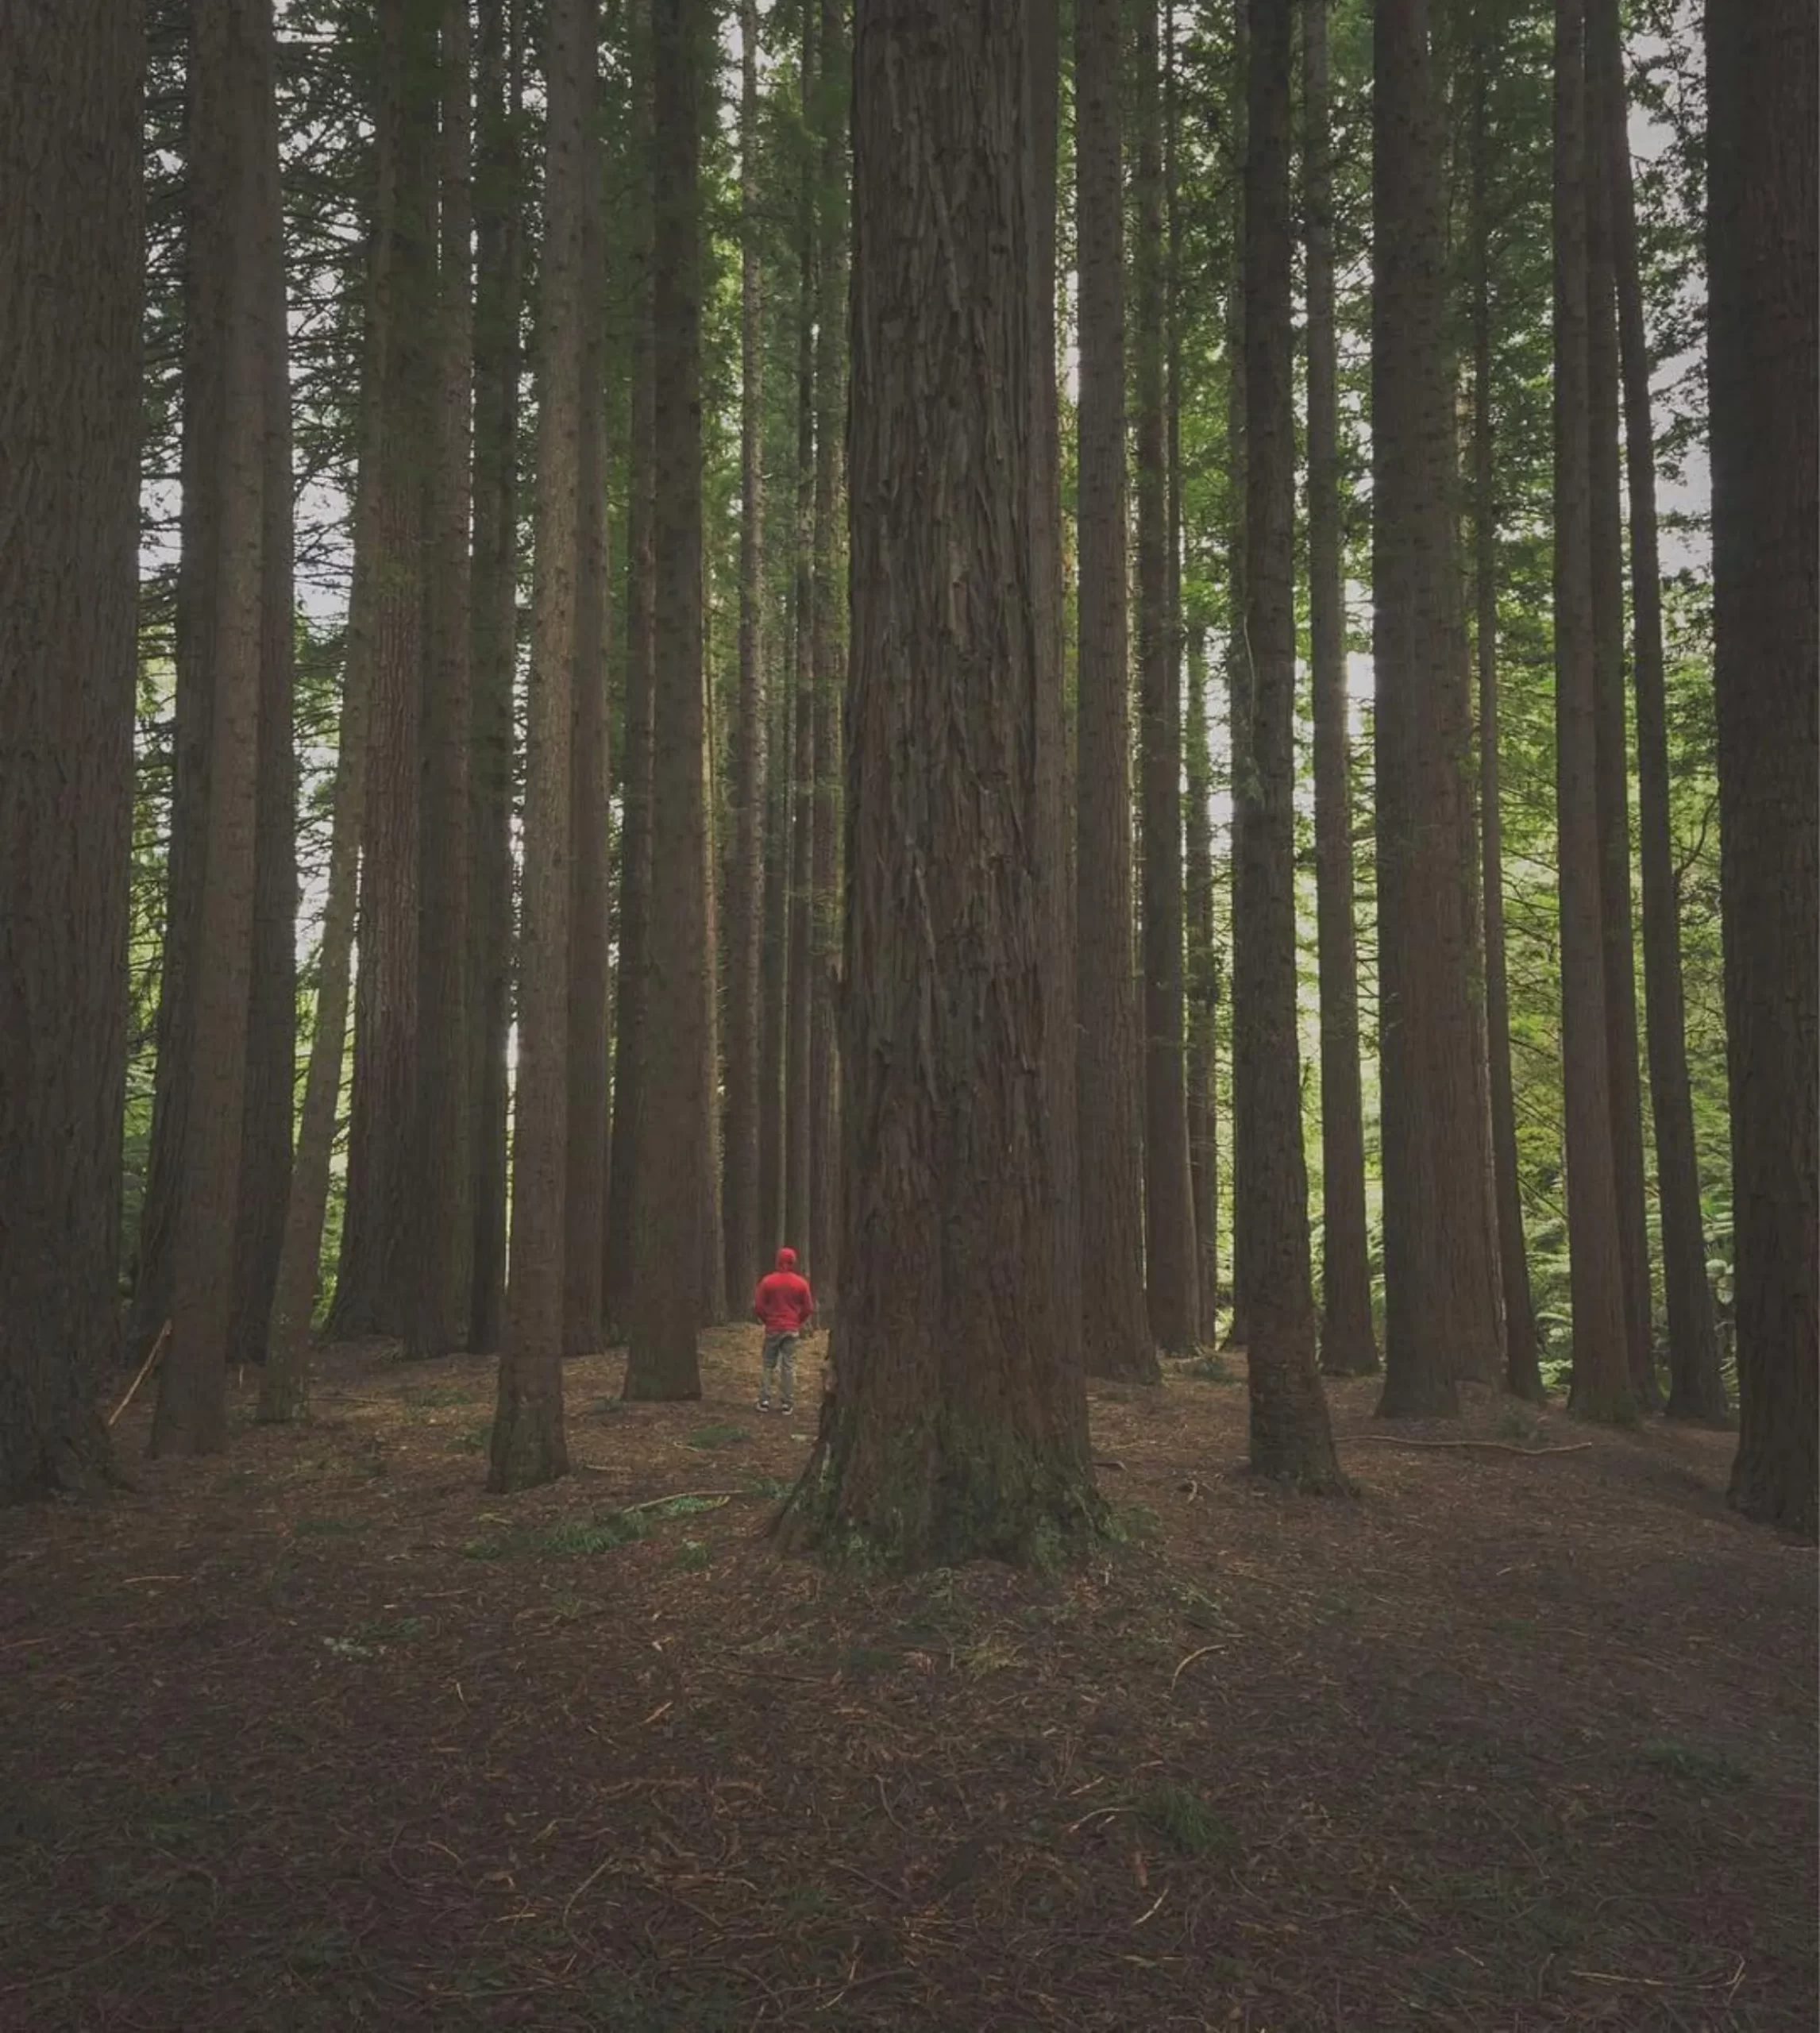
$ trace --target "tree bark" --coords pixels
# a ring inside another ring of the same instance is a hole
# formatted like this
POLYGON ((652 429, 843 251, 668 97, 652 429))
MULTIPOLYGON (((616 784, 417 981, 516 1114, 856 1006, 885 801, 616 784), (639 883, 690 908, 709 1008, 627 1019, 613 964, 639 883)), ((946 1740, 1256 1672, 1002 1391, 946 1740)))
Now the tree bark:
POLYGON ((1467 777, 1470 716, 1456 556, 1453 392, 1447 355, 1443 133, 1431 41, 1431 0, 1377 0, 1375 14, 1373 214, 1376 252, 1372 333, 1375 716, 1385 1290, 1383 1416, 1444 1416, 1456 1409, 1458 1379, 1502 1373, 1486 1114, 1482 1105, 1467 777))
POLYGON ((1624 650, 1624 552, 1620 450, 1620 390, 1610 147, 1605 135, 1605 95, 1597 90, 1591 44, 1598 0, 1587 0, 1585 191, 1587 220, 1587 369, 1591 608, 1594 692, 1594 759, 1606 1039, 1627 1363, 1633 1394, 1640 1410, 1659 1404, 1652 1356, 1652 1293, 1645 1199, 1630 856, 1630 830, 1624 650))
POLYGON ((881 0, 859 11, 854 67, 854 331, 850 481, 854 643, 847 747, 846 1028, 843 1055, 846 1223, 835 1391, 792 1513, 793 1530, 910 1564, 1039 1550, 1095 1519, 1082 1380, 1058 1305, 1066 1217, 1055 1198, 1044 1031, 1055 971, 1040 824, 1039 637, 1041 442, 1031 430, 1043 350, 1031 240, 1041 233, 1031 20, 1027 0, 984 10, 963 0, 881 0))
POLYGON ((1079 349, 1077 881, 1078 1121, 1081 1249, 1090 1251, 1095 1271, 1082 1287, 1084 1359, 1089 1375, 1155 1383, 1159 1373, 1146 1307, 1143 1276, 1137 995, 1131 931, 1133 890, 1128 598, 1122 92, 1125 71, 1122 0, 1076 0, 1075 47, 1079 349))
POLYGON ((1136 416, 1140 727, 1140 816, 1145 1091, 1144 1125, 1146 1285, 1151 1336, 1161 1351, 1190 1353, 1198 1342, 1197 1281, 1189 1175, 1184 1063, 1180 685, 1171 655, 1168 600, 1163 220, 1159 52, 1155 0, 1143 0, 1138 10, 1136 83, 1136 416))
POLYGON ((1328 0, 1304 0, 1303 85, 1306 129, 1305 181, 1307 291, 1308 530, 1320 1003, 1323 1233, 1321 1364, 1328 1374, 1352 1376, 1378 1368, 1370 1287, 1358 997, 1342 523, 1328 40, 1328 0))
POLYGON ((637 0, 633 12, 632 157, 637 168, 630 410, 627 666, 619 903, 619 935, 614 1029, 614 1071, 603 1288, 611 1332, 629 1334, 631 1325, 639 1177, 638 1158, 649 967, 653 725, 655 638, 655 442, 653 207, 654 187, 651 179, 652 0, 637 0))
POLYGON ((1664 665, 1662 600, 1648 342, 1645 325, 1619 13, 1614 0, 1594 0, 1592 59, 1611 182, 1629 515, 1633 676, 1638 752, 1638 812, 1648 1067, 1660 1220, 1670 1387, 1667 1410, 1669 1417, 1722 1425, 1729 1417, 1714 1320, 1687 1055, 1679 901, 1673 865, 1664 665))
POLYGON ((1245 1195, 1236 1204, 1248 1273, 1250 1462, 1253 1472, 1321 1493, 1343 1489, 1317 1364, 1297 1026, 1293 716, 1296 658, 1294 520, 1295 454, 1293 380, 1292 51, 1296 0, 1251 0, 1247 91, 1248 140, 1244 199, 1244 349, 1247 397, 1246 634, 1251 668, 1252 766, 1244 783, 1244 811, 1235 878, 1240 898, 1235 957, 1235 1093, 1245 1195))
POLYGON ((757 0, 741 0, 742 89, 740 122, 741 333, 738 693, 731 775, 733 841, 725 930, 727 959, 726 1101, 723 1137, 724 1283, 728 1311, 738 1314, 762 1264, 759 1162, 762 937, 767 854, 765 779, 767 717, 765 683, 763 514, 764 301, 759 161, 759 35, 757 0))
MULTIPOLYGON (((789 692, 779 677, 784 659, 774 643, 772 650, 772 678, 766 690, 779 703, 768 705, 766 814, 764 829, 763 927, 761 966, 762 1013, 758 1105, 758 1262, 747 1276, 749 1283, 781 1244, 784 1217, 784 1090, 788 969, 789 874, 790 843, 789 803, 789 692)), ((746 1295, 743 1288, 728 1295, 740 1311, 746 1295)), ((788 646, 788 629, 778 631, 788 646)))
POLYGON ((567 1472, 561 1365, 565 1333, 573 705, 585 542, 582 503, 592 301, 587 264, 598 17, 596 0, 551 0, 546 21, 544 228, 540 264, 538 409, 534 516, 533 642, 527 703, 520 979, 506 1336, 499 1365, 488 1488, 502 1493, 546 1483, 567 1472))
POLYGON ((476 196, 476 286, 474 336, 474 521, 471 573, 472 744, 469 765, 472 1276, 469 1310, 471 1344, 477 1352, 495 1354, 503 1343, 507 1255, 509 1089, 507 1058, 514 978, 514 917, 511 843, 518 627, 518 421, 523 287, 520 148, 524 33, 522 0, 483 0, 479 17, 479 153, 476 196))
POLYGON ((424 673, 419 1018, 411 1200, 405 1232, 407 1248, 406 1351, 429 1357, 467 1346, 472 1287, 472 1177, 467 1159, 473 1137, 469 1085, 469 758, 474 723, 469 527, 474 506, 472 422, 474 358, 471 90, 467 0, 445 0, 441 27, 442 110, 438 301, 433 344, 435 407, 426 515, 426 660, 424 673))
POLYGON ((1729 1497, 1744 1514, 1813 1537, 1816 1530, 1817 1431, 1820 1431, 1820 1319, 1814 1239, 1820 1221, 1816 1123, 1820 1105, 1820 820, 1814 758, 1820 743, 1820 603, 1817 334, 1816 21, 1808 0, 1763 0, 1749 9, 1711 5, 1707 13, 1709 362, 1713 480, 1715 664, 1732 1152, 1740 1436, 1729 1497))
POLYGON ((1490 75, 1499 52, 1486 44, 1483 28, 1474 52, 1471 176, 1473 371, 1472 483, 1475 659, 1479 697, 1483 919, 1485 961, 1486 1053, 1504 1330, 1506 1387, 1512 1395, 1539 1402, 1544 1397, 1524 1229, 1516 1134, 1504 915, 1499 715, 1498 596, 1498 509, 1496 480, 1490 284, 1490 179, 1492 141, 1488 105, 1490 75))
POLYGON ((1584 0, 1555 0, 1554 388, 1555 650, 1562 1023, 1573 1352, 1572 1408, 1589 1418, 1624 1422, 1636 1413, 1627 1352, 1607 1058, 1595 770, 1596 712, 1591 557, 1587 166, 1584 0))
POLYGON ((585 332, 577 453, 577 581, 572 724, 569 1012, 564 1347, 569 1355, 591 1353, 605 1345, 603 1273, 610 1121, 608 1010, 610 764, 607 673, 608 541, 607 519, 605 194, 600 133, 600 83, 593 62, 587 73, 587 133, 580 171, 583 181, 580 290, 585 332))
POLYGON ((1186 650, 1188 681, 1184 766, 1189 807, 1185 831, 1185 895, 1187 940, 1188 1044, 1187 1074, 1190 1169, 1195 1218, 1201 1315, 1204 1338, 1210 1338, 1219 1302, 1217 1226, 1219 1199, 1217 1099, 1217 1024, 1219 1001, 1219 956, 1214 943, 1213 866, 1210 806, 1213 784, 1208 692, 1209 680, 1205 631, 1197 626, 1188 631, 1186 650))
POLYGON ((705 1025, 708 1006, 701 556, 700 102, 708 28, 704 0, 654 0, 655 536, 654 681, 648 972, 638 1136, 640 1145, 631 1329, 624 1394, 632 1399, 689 1399, 701 1395, 696 1338, 701 1309, 705 1025))
POLYGON ((0 548, 0 910, 7 958, 0 971, 0 1502, 75 1485, 110 1467, 110 1447, 91 1395, 116 1358, 120 1176, 126 1049, 128 931, 135 685, 142 232, 142 13, 133 0, 29 0, 0 14, 0 442, 9 446, 8 539, 0 548))

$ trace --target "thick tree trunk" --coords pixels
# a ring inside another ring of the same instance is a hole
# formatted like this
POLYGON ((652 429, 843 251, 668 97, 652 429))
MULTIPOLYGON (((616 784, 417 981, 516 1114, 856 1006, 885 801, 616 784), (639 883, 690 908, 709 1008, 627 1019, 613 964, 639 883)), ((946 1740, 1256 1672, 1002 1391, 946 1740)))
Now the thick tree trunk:
POLYGON ((118 1352, 117 1286, 127 1009, 125 959, 132 804, 141 390, 142 16, 134 0, 33 0, 0 13, 0 441, 9 447, 6 542, 0 546, 0 917, 9 957, 0 974, 0 1502, 74 1485, 110 1465, 109 1443, 91 1395, 118 1352))
POLYGON ((507 1044, 512 1005, 514 925, 511 846, 515 692, 517 662, 518 414, 523 284, 519 137, 523 52, 522 0, 483 0, 479 18, 480 145, 476 199, 476 285, 474 378, 474 521, 472 571, 472 746, 470 758, 470 1001, 472 1250, 470 1340, 476 1352, 496 1354, 502 1343, 507 1260, 508 1105, 507 1044))
POLYGON ((740 126, 741 255, 741 522, 739 558, 738 691, 731 775, 733 838, 725 928, 727 962, 726 1101, 723 1144, 723 1281, 729 1312, 743 1313, 746 1294, 762 1266, 760 1163, 762 962, 765 878, 770 867, 766 818, 763 515, 764 330, 758 98, 759 40, 758 0, 741 0, 742 91, 740 126))
POLYGON ((655 337, 654 330, 651 153, 651 0, 638 0, 634 10, 632 154, 638 173, 634 237, 630 415, 627 663, 619 900, 619 947, 614 1026, 614 1070, 603 1287, 610 1333, 629 1334, 632 1314, 639 1173, 638 1159, 649 966, 655 573, 655 337))
POLYGON ((1303 0, 1307 295, 1308 530, 1321 1034, 1323 1248, 1321 1366, 1331 1375, 1361 1375, 1378 1368, 1370 1286, 1358 999, 1340 480, 1327 0, 1303 0))
POLYGON ((1672 1418, 1723 1425, 1729 1414, 1714 1318, 1687 1055, 1679 920, 1671 827, 1654 438, 1619 14, 1616 0, 1594 0, 1591 14, 1592 79, 1602 102, 1602 129, 1610 176, 1629 497, 1633 669, 1638 754, 1638 810, 1648 1065, 1660 1219, 1670 1387, 1667 1412, 1672 1418))
POLYGON ((1164 280, 1159 52, 1155 0, 1139 6, 1136 54, 1135 436, 1136 439, 1142 929, 1144 1032, 1144 1155, 1147 1304, 1151 1338, 1161 1351, 1190 1353, 1199 1339, 1197 1278, 1188 1163, 1184 1055, 1180 685, 1172 654, 1169 623, 1164 368, 1164 280))
POLYGON ((1239 1147, 1247 1190, 1236 1206, 1247 1268, 1250 1463, 1254 1472, 1322 1493, 1343 1489, 1317 1363, 1298 1045, 1293 727, 1296 656, 1294 524, 1295 452, 1293 380, 1292 45, 1297 0, 1251 0, 1244 214, 1244 342, 1247 446, 1246 635, 1251 663, 1252 764, 1241 792, 1245 801, 1236 878, 1241 901, 1235 960, 1235 1077, 1239 1147))
POLYGON ((264 614, 267 400, 275 385, 267 356, 279 333, 263 307, 270 272, 266 233, 278 223, 263 218, 262 110, 276 138, 270 11, 256 0, 193 0, 190 19, 190 251, 208 325, 195 343, 219 364, 209 376, 222 401, 211 426, 210 464, 195 477, 208 492, 214 554, 206 576, 208 604, 191 622, 209 665, 211 707, 191 1031, 186 1121, 172 1253, 169 1341, 160 1375, 150 1445, 155 1455, 220 1452, 226 1441, 226 1368, 236 1287, 235 1255, 245 1109, 254 916, 264 614))
POLYGON ((506 1335, 499 1365, 488 1488, 507 1492, 550 1481, 567 1472, 561 1364, 564 1337, 573 697, 585 543, 582 500, 586 411, 596 397, 587 384, 592 297, 588 268, 588 176, 594 161, 597 10, 595 0, 551 0, 546 25, 544 227, 540 263, 538 418, 534 515, 533 640, 527 703, 520 978, 506 1335))
POLYGON ((1482 42, 1475 48, 1472 177, 1472 307, 1473 334, 1472 496, 1475 658, 1479 699, 1483 920, 1485 960, 1486 1054, 1504 1331, 1506 1387, 1513 1395, 1538 1402, 1544 1395, 1523 1221, 1516 1135, 1504 918, 1498 657, 1498 515, 1492 380, 1493 341, 1490 283, 1491 139, 1486 110, 1490 72, 1498 52, 1482 42))
MULTIPOLYGON (((1659 1404, 1651 1351, 1652 1302, 1642 1136, 1640 1058, 1636 997, 1624 651, 1624 565, 1620 433, 1619 363, 1609 150, 1589 41, 1587 59, 1584 173, 1586 199, 1589 526, 1594 685, 1594 759, 1606 1039, 1627 1361, 1633 1392, 1640 1409, 1659 1404)), ((1589 37, 1597 0, 1587 0, 1589 37)))
POLYGON ((654 0, 654 26, 655 602, 649 957, 638 1135, 640 1148, 630 1347, 624 1391, 629 1398, 689 1399, 701 1394, 696 1337, 703 1307, 704 1116, 708 932, 701 554, 700 104, 708 29, 704 0, 654 0))
POLYGON ((1079 284, 1078 782, 1076 809, 1078 1098, 1081 1248, 1091 1252, 1094 1274, 1082 1282, 1084 1357, 1089 1375, 1154 1382, 1159 1375, 1144 1298, 1137 996, 1131 932, 1133 889, 1128 600, 1122 98, 1124 44, 1120 0, 1076 0, 1077 204, 1079 284))
POLYGON ((1058 1306, 1065 1215, 1055 1198, 1044 1032, 1055 972, 1039 817, 1040 618, 1033 600, 1004 590, 1038 586, 1042 448, 1031 430, 1043 348, 1031 243, 1040 232, 1029 0, 983 10, 962 0, 882 0, 859 11, 854 71, 854 334, 851 453, 854 654, 846 769, 849 886, 843 1120, 847 1158, 843 1310, 835 1335, 838 1381, 792 1514, 798 1529, 911 1564, 1039 1550, 1095 1518, 1082 1382, 1058 1306))
POLYGON ((1375 18, 1373 206, 1376 252, 1372 334, 1373 563, 1386 1382, 1378 1410, 1385 1416, 1432 1416, 1455 1410, 1457 1379, 1502 1374, 1487 1117, 1482 1103, 1468 779, 1470 713, 1456 555, 1453 390, 1447 354, 1443 130, 1431 41, 1431 0, 1377 0, 1375 18))
POLYGON ((1816 17, 1810 0, 1760 0, 1750 8, 1712 5, 1708 11, 1710 356, 1717 700, 1741 1433, 1730 1499, 1745 1514, 1812 1537, 1816 1530, 1817 1431, 1820 1431, 1820 1325, 1814 1238, 1820 1217, 1816 1137, 1820 1098, 1820 821, 1814 757, 1820 746, 1820 525, 1817 335, 1816 17))
POLYGON ((467 0, 446 0, 442 17, 438 309, 434 340, 435 413, 426 520, 426 664, 424 671, 422 901, 417 1090, 407 1241, 406 1348, 410 1354, 430 1357, 468 1345, 473 1278, 469 1021, 469 757, 473 733, 469 530, 474 503, 471 413, 473 394, 474 322, 472 266, 471 110, 467 0))
POLYGON ((835 998, 839 942, 839 872, 841 694, 845 675, 839 527, 844 500, 845 314, 847 283, 846 183, 847 97, 843 0, 822 0, 817 88, 820 129, 820 172, 817 205, 815 517, 812 600, 815 782, 812 905, 808 1274, 814 1280, 819 1306, 831 1318, 836 1305, 839 1161, 836 1138, 838 1084, 835 998))
POLYGON ((386 0, 381 9, 380 122, 396 125, 399 183, 393 230, 379 253, 394 324, 379 395, 385 436, 374 526, 377 647, 366 813, 363 825, 353 1067, 345 1206, 332 1326, 337 1336, 397 1335, 404 1329, 408 1271, 407 1224, 415 1202, 411 1147, 415 1118, 420 1014, 421 847, 425 596, 426 481, 432 443, 435 105, 434 17, 403 0, 386 0))
POLYGON ((569 950, 564 1347, 569 1355, 591 1353, 605 1345, 603 1272, 610 1121, 608 996, 610 769, 607 658, 609 569, 607 512, 605 238, 598 78, 592 65, 587 76, 587 137, 584 152, 580 291, 585 332, 577 453, 577 578, 572 727, 569 950))
POLYGON ((1555 646, 1561 987, 1568 1228, 1573 1333, 1572 1408, 1587 1418, 1622 1422, 1636 1413, 1627 1352, 1606 1044, 1595 771, 1596 712, 1591 550, 1584 0, 1555 0, 1554 390, 1555 646))

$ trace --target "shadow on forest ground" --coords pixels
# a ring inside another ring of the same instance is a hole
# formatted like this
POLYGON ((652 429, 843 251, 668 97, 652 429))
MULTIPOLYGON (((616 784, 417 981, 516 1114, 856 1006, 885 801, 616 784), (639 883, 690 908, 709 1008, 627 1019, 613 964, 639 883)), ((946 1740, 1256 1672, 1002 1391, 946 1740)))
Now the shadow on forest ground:
MULTIPOLYGON (((331 1352, 307 1425, 243 1430, 217 1462, 147 1466, 140 1494, 0 1515, 0 2027, 40 2033, 336 2033, 362 2027, 715 2033, 758 2026, 958 2029, 1807 2028, 1815 2017, 1814 1558, 1730 1518, 1721 1503, 1730 1438, 1662 1428, 1600 1436, 1502 1406, 1409 1436, 1591 1447, 1547 1456, 1379 1444, 1370 1380, 1332 1391, 1355 1504, 1284 1499, 1243 1477, 1244 1391, 1183 1371, 1161 1390, 1095 1395, 1093 1434, 1124 1538, 1086 1570, 1052 1577, 986 1567, 882 1583, 777 1560, 762 1534, 771 1501, 804 1456, 812 1420, 753 1412, 756 1329, 709 1335, 699 1404, 623 1406, 614 1356, 568 1366, 573 1476, 556 1488, 507 1500, 481 1491, 492 1371, 468 1359, 407 1366, 379 1348, 331 1352)), ((130 1460, 148 1416, 137 1407, 121 1430, 130 1460)))

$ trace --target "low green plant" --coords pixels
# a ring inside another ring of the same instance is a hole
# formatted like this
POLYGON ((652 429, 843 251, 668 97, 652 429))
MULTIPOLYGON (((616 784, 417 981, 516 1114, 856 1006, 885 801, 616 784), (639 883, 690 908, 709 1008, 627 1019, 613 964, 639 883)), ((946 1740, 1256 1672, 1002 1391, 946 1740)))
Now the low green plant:
POLYGON ((1236 1846, 1232 1830, 1200 1796, 1185 1787, 1166 1783, 1149 1791, 1136 1803, 1136 1815, 1143 1825, 1183 1855, 1205 1857, 1229 1850, 1236 1846))
POLYGON ((685 1538, 678 1544, 674 1557, 674 1563, 678 1568, 690 1572, 704 1572, 710 1566, 711 1559, 711 1549, 706 1543, 697 1540, 685 1538))
POLYGON ((1639 1753, 1640 1760, 1647 1765, 1709 1791, 1734 1791, 1749 1783, 1750 1774, 1742 1765, 1722 1753, 1710 1753, 1665 1739, 1645 1745, 1639 1753))
POLYGON ((688 1437, 688 1445, 697 1449, 709 1450, 733 1445, 750 1439, 749 1429, 732 1423, 712 1423, 698 1429, 688 1437))

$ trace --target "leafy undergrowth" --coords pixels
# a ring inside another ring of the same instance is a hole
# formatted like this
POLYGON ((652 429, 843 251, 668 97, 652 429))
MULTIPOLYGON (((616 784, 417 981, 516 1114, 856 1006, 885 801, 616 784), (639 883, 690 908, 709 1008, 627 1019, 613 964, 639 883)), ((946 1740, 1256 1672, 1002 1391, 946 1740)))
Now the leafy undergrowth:
MULTIPOLYGON (((1492 1405, 1472 1423, 1411 1437, 1502 1441, 1471 1449, 1381 1445, 1369 1379, 1333 1391, 1355 1503, 1285 1499, 1242 1476, 1245 1397, 1214 1371, 1094 1398, 1094 1439, 1119 1537, 1087 1570, 1048 1576, 989 1566, 889 1583, 777 1559, 763 1526, 806 1450, 812 1417, 754 1414, 755 1331, 710 1336, 700 1404, 623 1406, 614 1356, 568 1366, 573 1477, 553 1489, 502 1500, 480 1490, 492 1381, 479 1361, 403 1365, 378 1348, 331 1353, 308 1425, 237 1431, 221 1460, 145 1466, 140 1493, 0 1516, 0 2027, 39 2033, 342 2033, 357 2027, 723 2033, 748 2027, 1019 2029, 1808 2027, 1815 2014, 1813 1558, 1731 1518, 1720 1501, 1730 1440, 1663 1429, 1602 1437, 1492 1405)), ((129 1461, 145 1433, 139 1407, 121 1429, 129 1461)))

